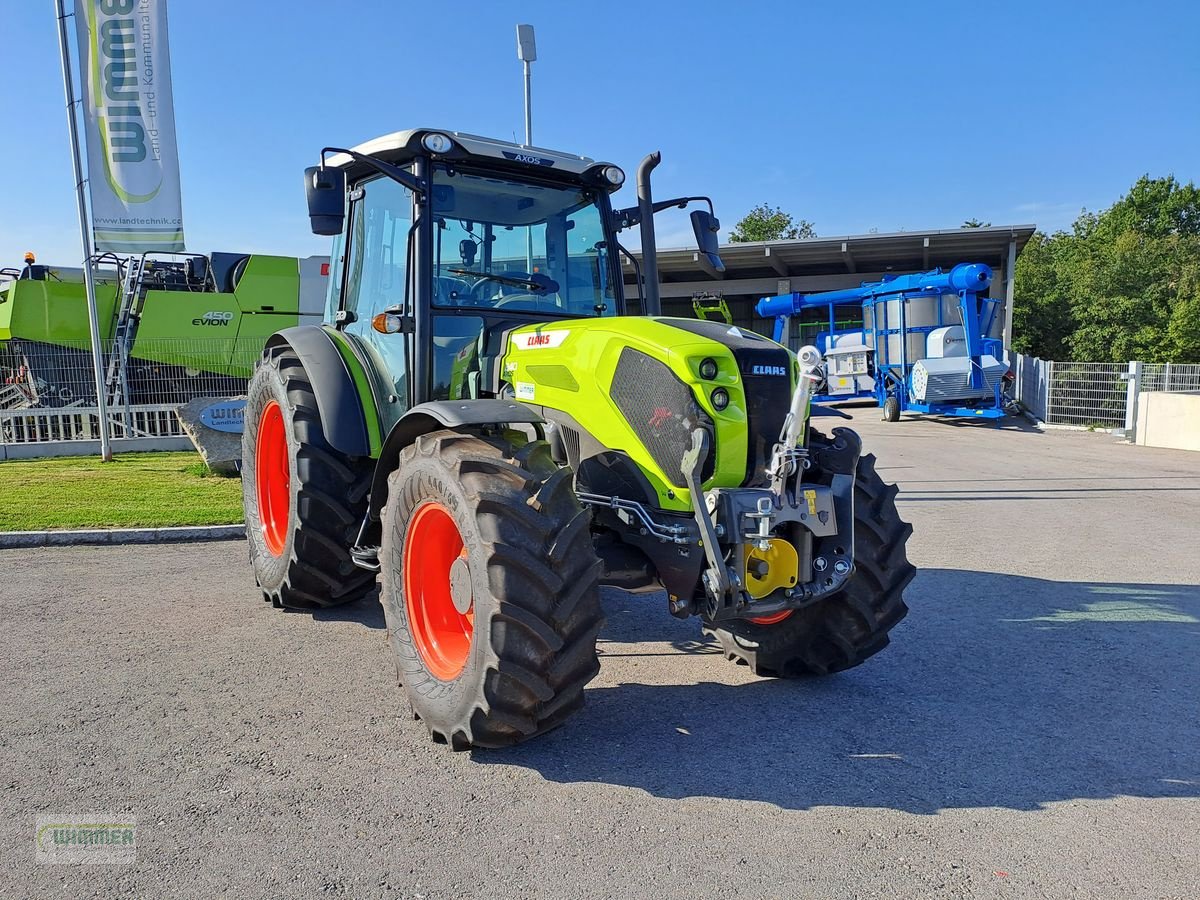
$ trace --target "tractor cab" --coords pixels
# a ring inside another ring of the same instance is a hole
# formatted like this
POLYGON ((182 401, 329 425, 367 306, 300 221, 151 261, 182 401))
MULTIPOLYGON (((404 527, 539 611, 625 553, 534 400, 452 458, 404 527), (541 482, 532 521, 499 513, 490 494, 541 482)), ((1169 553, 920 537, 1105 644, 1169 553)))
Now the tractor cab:
MULTIPOLYGON (((495 371, 511 331, 528 324, 618 316, 628 312, 622 284, 618 230, 642 223, 642 209, 613 210, 609 197, 626 182, 621 168, 585 157, 452 132, 413 130, 387 135, 350 150, 325 149, 322 164, 305 172, 313 231, 335 236, 327 316, 360 353, 376 359, 389 376, 373 380, 384 426, 391 427, 405 411, 423 402, 489 397, 498 383, 495 371)), ((707 212, 701 220, 715 242, 716 220, 707 212)), ((682 206, 694 198, 680 198, 657 207, 682 206)))

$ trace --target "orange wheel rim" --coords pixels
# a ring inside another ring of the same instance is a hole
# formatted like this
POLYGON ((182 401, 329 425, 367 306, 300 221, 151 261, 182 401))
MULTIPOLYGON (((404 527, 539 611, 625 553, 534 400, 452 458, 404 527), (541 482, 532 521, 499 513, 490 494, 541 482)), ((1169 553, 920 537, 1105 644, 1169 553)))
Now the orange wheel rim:
POLYGON ((467 554, 460 532, 449 511, 439 503, 430 501, 422 504, 414 512, 406 534, 402 562, 406 615, 414 644, 426 668, 439 680, 450 681, 458 677, 466 665, 472 642, 474 619, 473 599, 470 595, 469 579, 463 579, 467 554), (459 595, 457 607, 452 586, 452 571, 459 562, 459 595))
POLYGON ((761 626, 767 626, 775 624, 784 620, 792 615, 792 610, 785 610, 774 614, 760 617, 749 618, 748 621, 761 626))
POLYGON ((255 480, 261 528, 266 548, 274 557, 282 556, 286 548, 290 524, 290 461, 283 414, 278 402, 272 400, 267 403, 260 416, 257 434, 255 461, 255 480))

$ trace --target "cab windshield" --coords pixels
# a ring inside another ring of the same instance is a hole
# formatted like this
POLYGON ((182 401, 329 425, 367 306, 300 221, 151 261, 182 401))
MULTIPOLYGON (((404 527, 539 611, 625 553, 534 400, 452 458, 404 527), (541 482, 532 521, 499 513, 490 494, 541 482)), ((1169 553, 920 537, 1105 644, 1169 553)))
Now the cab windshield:
POLYGON ((435 168, 432 204, 434 220, 434 306, 479 308, 575 317, 617 315, 616 303, 611 280, 603 223, 594 192, 589 189, 509 180, 501 176, 474 174, 440 167, 435 168))

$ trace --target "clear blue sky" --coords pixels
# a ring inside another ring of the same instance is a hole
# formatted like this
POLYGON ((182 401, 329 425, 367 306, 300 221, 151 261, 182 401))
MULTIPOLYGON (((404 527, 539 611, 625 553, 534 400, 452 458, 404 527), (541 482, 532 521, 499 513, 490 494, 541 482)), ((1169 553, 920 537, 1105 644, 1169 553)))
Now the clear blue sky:
MULTIPOLYGON (((394 130, 426 124, 511 139, 523 131, 520 66, 515 57, 514 23, 531 22, 537 29, 539 59, 534 65, 534 143, 614 161, 631 173, 646 151, 663 150, 656 194, 710 193, 726 229, 757 202, 768 201, 813 221, 821 235, 954 227, 971 216, 1003 225, 1032 222, 1047 230, 1067 226, 1082 207, 1107 207, 1142 173, 1200 179, 1200 8, 1193 2, 1147 2, 867 3, 727 2, 586 4, 553 2, 435 4, 383 2, 174 2, 169 18, 188 248, 308 254, 326 252, 327 243, 308 234, 300 174, 324 144, 351 144, 394 130)), ((14 265, 28 248, 47 262, 76 263, 79 255, 54 16, 49 2, 5 2, 0 97, 0 265, 14 265)), ((681 246, 688 241, 685 219, 660 221, 660 246, 681 246)))

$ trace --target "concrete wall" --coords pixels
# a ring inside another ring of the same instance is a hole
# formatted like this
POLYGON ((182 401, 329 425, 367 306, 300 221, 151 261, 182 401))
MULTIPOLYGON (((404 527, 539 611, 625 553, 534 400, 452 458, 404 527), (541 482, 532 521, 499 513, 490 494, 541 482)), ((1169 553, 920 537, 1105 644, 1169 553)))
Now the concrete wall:
POLYGON ((1147 446, 1200 451, 1200 392, 1186 393, 1144 392, 1139 394, 1136 427, 1136 444, 1147 446))
MULTIPOLYGON (((58 441, 0 444, 0 461, 8 460, 74 456, 98 456, 100 452, 100 440, 69 440, 58 441)), ((162 451, 186 451, 195 449, 188 437, 143 437, 139 438, 115 438, 110 441, 112 453, 162 451)))

